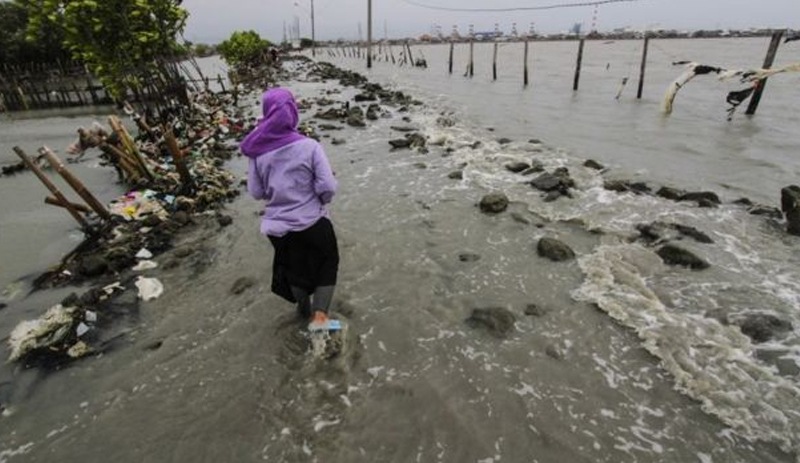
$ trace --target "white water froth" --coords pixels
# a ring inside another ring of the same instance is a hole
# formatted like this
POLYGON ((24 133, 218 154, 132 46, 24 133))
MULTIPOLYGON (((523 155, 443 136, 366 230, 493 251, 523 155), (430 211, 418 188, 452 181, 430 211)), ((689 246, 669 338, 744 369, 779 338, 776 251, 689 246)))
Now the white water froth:
POLYGON ((786 451, 800 451, 800 389, 797 384, 780 376, 776 372, 755 360, 752 343, 734 326, 724 326, 715 319, 682 311, 664 304, 648 286, 647 273, 663 267, 656 255, 646 248, 636 245, 606 245, 579 259, 579 264, 586 277, 582 286, 572 293, 575 299, 596 304, 615 319, 636 331, 646 349, 661 360, 661 365, 674 376, 676 389, 701 402, 703 410, 717 416, 743 436, 777 443, 786 451))

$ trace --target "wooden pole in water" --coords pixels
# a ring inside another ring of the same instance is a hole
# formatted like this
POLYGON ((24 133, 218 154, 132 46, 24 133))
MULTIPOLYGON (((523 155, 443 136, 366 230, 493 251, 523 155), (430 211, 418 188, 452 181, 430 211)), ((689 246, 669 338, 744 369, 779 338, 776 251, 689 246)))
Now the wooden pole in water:
POLYGON ((528 62, 529 41, 526 39, 524 43, 524 65, 523 78, 524 86, 528 86, 529 81, 528 62))
POLYGON ((469 48, 469 77, 473 77, 474 73, 474 43, 473 39, 470 39, 469 48))
POLYGON ((579 87, 579 82, 582 62, 583 54, 585 39, 580 39, 576 65, 573 87, 573 91, 577 91, 579 87))
POLYGON ((406 41, 406 46, 408 53, 409 58, 411 66, 413 67, 415 66, 415 62, 413 58, 413 56, 410 45, 408 41, 406 41))
MULTIPOLYGON (((769 47, 762 68, 765 69, 769 69, 772 65, 784 31, 781 30, 773 33, 769 47)), ((754 115, 757 109, 765 87, 767 79, 765 78, 759 80, 754 91, 745 114, 748 115, 754 115)))
POLYGON ((449 68, 449 74, 453 74, 453 66, 454 46, 454 42, 450 41, 449 60, 449 65, 448 70, 449 68))
MULTIPOLYGON (((56 198, 51 196, 47 196, 44 201, 47 204, 56 206, 61 207, 67 209, 67 204, 61 202, 56 198)), ((84 205, 83 204, 73 203, 70 202, 69 205, 70 206, 77 211, 84 213, 90 213, 91 209, 84 205)))
POLYGON ((66 168, 58 157, 48 147, 41 147, 39 153, 45 156, 53 169, 58 172, 73 189, 103 220, 107 220, 111 218, 110 214, 106 209, 82 183, 66 168))
POLYGON ((20 147, 16 146, 13 149, 16 154, 20 157, 29 169, 33 172, 55 197, 60 203, 64 204, 64 206, 73 217, 80 225, 83 230, 88 233, 92 233, 93 232, 87 221, 72 207, 70 202, 67 199, 39 168, 26 154, 20 147))
POLYGON ((367 33, 367 68, 371 70, 372 64, 372 0, 368 0, 368 10, 367 33))
POLYGON ((649 43, 650 38, 645 34, 643 49, 642 59, 641 63, 637 94, 637 99, 641 99, 643 91, 644 82, 646 67, 649 43))
POLYGON ((493 56, 493 63, 492 67, 493 71, 493 81, 497 81, 497 61, 498 47, 498 43, 496 42, 494 43, 493 56))

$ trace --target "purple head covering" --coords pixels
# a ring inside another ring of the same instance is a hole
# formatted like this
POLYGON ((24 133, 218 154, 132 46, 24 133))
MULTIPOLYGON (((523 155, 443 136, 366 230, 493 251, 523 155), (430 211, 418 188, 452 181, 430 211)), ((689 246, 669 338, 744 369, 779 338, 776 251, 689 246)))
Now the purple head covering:
POLYGON ((263 118, 253 130, 240 144, 240 150, 247 156, 254 159, 261 155, 275 150, 289 144, 305 138, 297 129, 299 121, 299 117, 296 103, 291 92, 284 88, 274 88, 266 91, 262 96, 262 102, 263 118))

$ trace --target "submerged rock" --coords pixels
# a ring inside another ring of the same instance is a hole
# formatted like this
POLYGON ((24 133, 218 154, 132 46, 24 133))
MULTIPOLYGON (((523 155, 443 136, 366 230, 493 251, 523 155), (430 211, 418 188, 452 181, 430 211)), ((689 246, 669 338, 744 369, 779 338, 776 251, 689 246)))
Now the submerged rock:
POLYGON ((640 224, 636 225, 636 229, 640 232, 640 237, 650 243, 660 243, 685 237, 689 237, 700 243, 710 244, 714 242, 709 236, 693 227, 679 224, 671 224, 659 221, 655 221, 650 224, 640 224))
POLYGON ((791 331, 793 328, 791 322, 782 319, 770 314, 754 314, 748 316, 738 324, 743 334, 748 335, 755 343, 762 343, 770 340, 783 333, 791 331))
POLYGON ((554 238, 542 237, 537 244, 537 251, 538 255, 556 262, 569 260, 575 257, 574 251, 566 244, 554 238))
POLYGON ((677 201, 687 193, 683 190, 677 189, 671 187, 663 186, 656 192, 656 196, 675 201, 677 201))
POLYGON ((791 234, 800 236, 800 186, 791 185, 781 189, 781 209, 787 220, 787 232, 791 234))
POLYGON ((448 178, 450 179, 459 180, 463 180, 463 171, 459 170, 458 171, 454 171, 448 174, 448 178))
POLYGON ((680 266, 688 267, 694 270, 701 270, 710 267, 710 264, 689 251, 680 247, 671 244, 667 244, 659 249, 657 253, 667 265, 680 266))
POLYGON ((464 252, 464 253, 459 254, 459 260, 462 262, 474 262, 479 260, 480 259, 480 255, 473 253, 468 252, 464 252))
POLYGON ((516 161, 518 162, 513 162, 509 163, 504 166, 507 170, 513 173, 519 173, 524 171, 530 168, 530 164, 520 161, 516 161))
POLYGON ((585 161, 583 165, 588 168, 596 170, 601 170, 605 169, 605 166, 594 160, 590 159, 585 161))
POLYGON ((546 197, 546 201, 551 201, 556 199, 561 196, 570 196, 569 189, 575 186, 574 180, 570 177, 568 169, 564 167, 559 167, 551 173, 546 172, 529 182, 531 186, 541 191, 548 193, 555 192, 546 197))
POLYGON ((468 325, 474 328, 479 328, 484 329, 494 336, 500 338, 506 337, 513 330, 516 319, 515 315, 506 308, 498 307, 482 308, 474 309, 471 315, 466 321, 468 325))
POLYGON ((714 207, 722 203, 721 202, 717 194, 713 192, 708 191, 704 192, 692 192, 686 193, 679 198, 679 201, 692 201, 696 202, 699 206, 704 207, 714 207))
POLYGON ((482 198, 479 204, 480 210, 485 213, 499 213, 505 211, 509 205, 509 201, 507 197, 504 193, 495 192, 487 195, 482 198))

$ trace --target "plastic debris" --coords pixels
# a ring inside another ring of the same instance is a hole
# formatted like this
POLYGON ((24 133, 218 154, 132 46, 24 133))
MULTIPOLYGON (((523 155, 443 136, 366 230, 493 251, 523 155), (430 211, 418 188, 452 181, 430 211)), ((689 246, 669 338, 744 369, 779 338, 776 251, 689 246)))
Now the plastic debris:
POLYGON ((158 298, 163 293, 164 289, 163 285, 157 278, 147 278, 140 275, 136 280, 135 284, 139 291, 138 295, 142 300, 147 301, 158 298))
POLYGON ((133 271, 143 271, 153 269, 158 267, 158 266, 157 262, 150 260, 141 260, 133 267, 132 268, 133 271))
POLYGON ((148 215, 154 214, 162 218, 166 218, 168 214, 161 204, 155 191, 151 190, 145 190, 141 191, 132 191, 120 197, 113 200, 109 204, 109 213, 120 216, 127 220, 141 220, 148 215))
POLYGON ((145 248, 143 248, 139 250, 135 256, 136 258, 141 259, 150 259, 154 256, 153 255, 150 251, 145 248))
POLYGON ((90 329, 90 327, 81 321, 76 328, 76 333, 78 337, 80 337, 87 333, 90 329))
POLYGON ((23 321, 16 326, 10 335, 8 343, 11 350, 9 361, 15 361, 28 353, 40 348, 60 343, 68 337, 75 321, 73 315, 77 309, 73 307, 64 307, 60 304, 52 307, 39 319, 23 321))
POLYGON ((72 358, 79 358, 84 356, 92 352, 92 350, 87 344, 82 341, 79 341, 67 350, 67 355, 72 358))
POLYGON ((89 323, 95 323, 97 320, 97 313, 93 311, 87 310, 84 313, 84 320, 89 323))

